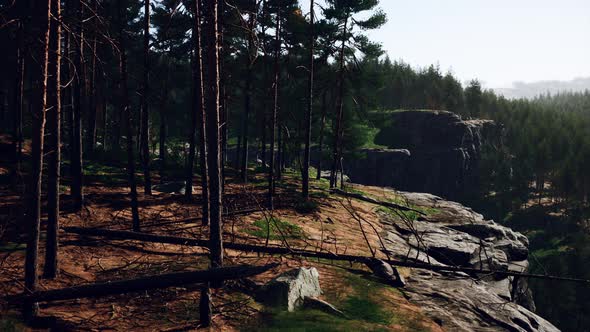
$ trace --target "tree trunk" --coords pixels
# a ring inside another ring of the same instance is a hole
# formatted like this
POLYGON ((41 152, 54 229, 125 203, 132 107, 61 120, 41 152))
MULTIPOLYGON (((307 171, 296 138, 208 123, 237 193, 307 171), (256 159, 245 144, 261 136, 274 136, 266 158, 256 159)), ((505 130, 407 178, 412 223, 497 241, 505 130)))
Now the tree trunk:
POLYGON ((167 123, 166 110, 168 102, 168 86, 170 79, 170 59, 166 63, 166 76, 162 93, 162 97, 159 109, 160 122, 159 133, 159 151, 160 167, 159 172, 160 178, 160 182, 163 182, 165 177, 166 171, 167 152, 166 147, 166 137, 167 123))
POLYGON ((256 19, 257 9, 256 0, 252 0, 252 10, 249 15, 248 30, 247 32, 248 36, 248 54, 246 58, 246 67, 247 69, 244 93, 244 111, 242 128, 243 128, 242 132, 243 138, 242 143, 243 143, 240 175, 242 182, 247 183, 248 179, 249 142, 249 121, 252 105, 252 85, 254 76, 253 75, 253 67, 256 56, 255 52, 257 52, 254 44, 256 19))
POLYGON ((228 127, 227 93, 226 88, 226 81, 224 57, 225 42, 224 39, 224 22, 225 10, 224 5, 225 1, 218 1, 218 32, 220 40, 219 43, 219 64, 220 86, 220 105, 222 121, 221 126, 222 135, 221 150, 222 184, 221 182, 222 190, 222 196, 225 191, 226 171, 227 149, 228 127))
POLYGON ((190 284, 222 280, 239 279, 258 275, 278 266, 276 263, 261 266, 243 265, 204 270, 170 273, 124 280, 82 285, 59 289, 36 292, 29 295, 11 297, 12 300, 20 300, 40 302, 45 302, 69 300, 81 298, 95 298, 120 294, 172 287, 176 287, 190 284))
POLYGON ((323 144, 325 127, 325 123, 327 112, 327 90, 324 90, 322 97, 322 112, 320 130, 318 148, 318 153, 317 170, 316 179, 319 180, 321 179, 322 168, 323 150, 323 144))
MULTIPOLYGON (((203 68, 202 49, 201 45, 202 29, 201 23, 202 19, 201 5, 200 1, 196 0, 194 2, 195 7, 193 31, 194 50, 193 77, 193 126, 198 126, 199 136, 199 163, 201 184, 202 208, 202 225, 208 225, 209 221, 209 185, 207 161, 207 153, 206 116, 204 106, 203 68)), ((190 177, 192 182, 192 170, 193 165, 190 166, 191 171, 190 177)), ((192 135, 195 135, 195 129, 192 135)), ((194 154, 193 156, 193 163, 194 165, 194 154)), ((194 151, 193 147, 190 152, 194 151)))
POLYGON ((219 89, 219 56, 218 49, 219 45, 218 24, 218 7, 217 0, 205 1, 204 9, 204 13, 208 21, 206 34, 207 48, 207 65, 208 71, 206 89, 206 98, 207 142, 208 148, 207 155, 210 190, 210 240, 211 266, 215 268, 223 266, 222 229, 222 205, 220 138, 219 89))
POLYGON ((284 145, 284 132, 279 119, 278 122, 278 146, 277 167, 277 180, 280 181, 282 180, 283 163, 284 145))
POLYGON ((127 81, 127 74, 126 39, 124 28, 127 24, 127 0, 117 0, 119 20, 119 29, 118 33, 119 43, 119 65, 120 81, 119 85, 120 95, 120 112, 124 117, 126 132, 127 160, 128 181, 130 188, 133 230, 140 231, 140 224, 138 208, 137 187, 135 175, 135 167, 133 139, 132 116, 129 105, 129 101, 127 81))
POLYGON ((150 21, 150 0, 144 0, 144 33, 143 76, 141 99, 141 122, 142 120, 141 129, 141 158, 144 177, 144 193, 147 195, 151 195, 150 154, 149 147, 149 121, 148 96, 150 92, 149 89, 149 79, 150 65, 149 61, 150 21))
POLYGON ((60 133, 61 135, 60 117, 61 113, 61 78, 60 74, 61 68, 61 0, 51 0, 51 11, 54 19, 51 23, 50 28, 50 39, 48 63, 49 69, 49 75, 47 89, 47 112, 48 142, 47 146, 49 150, 46 154, 47 160, 47 231, 44 273, 44 277, 51 279, 56 277, 58 269, 58 247, 59 213, 60 209, 59 198, 61 144, 60 133))
MULTIPOLYGON (((97 65, 96 63, 97 57, 96 53, 98 40, 97 36, 99 29, 98 19, 93 17, 94 23, 93 27, 94 31, 92 37, 92 51, 90 55, 92 63, 91 66, 91 75, 88 102, 88 130, 86 138, 86 150, 87 156, 92 157, 96 146, 96 123, 98 106, 97 108, 97 90, 96 86, 97 82, 97 65)), ((98 0, 93 0, 93 10, 97 15, 98 7, 98 0)))
POLYGON ((341 144, 343 128, 343 109, 344 87, 345 52, 347 28, 348 22, 348 16, 344 23, 342 40, 339 58, 339 70, 338 89, 339 87, 337 105, 337 118, 335 136, 334 141, 332 167, 330 177, 330 188, 335 188, 337 184, 337 173, 341 157, 341 144))
POLYGON ((270 150, 268 174, 268 180, 269 184, 268 193, 268 197, 269 209, 274 210, 275 174, 274 176, 275 168, 275 145, 277 126, 277 118, 279 98, 279 87, 280 65, 279 61, 281 46, 280 31, 281 27, 280 18, 280 12, 278 9, 277 12, 275 34, 275 43, 274 66, 274 76, 273 91, 274 101, 273 110, 271 116, 271 122, 270 131, 271 135, 270 140, 270 150))
MULTIPOLYGON (((32 114, 32 120, 33 124, 31 150, 31 169, 29 183, 27 190, 27 220, 29 228, 25 261, 25 293, 37 291, 38 279, 38 251, 40 231, 41 205, 41 182, 42 178, 44 133, 46 117, 47 101, 48 67, 49 43, 51 12, 51 0, 34 2, 32 10, 35 24, 38 28, 38 34, 35 30, 36 40, 41 40, 41 45, 35 45, 35 49, 40 50, 36 53, 40 61, 35 69, 36 78, 40 81, 39 94, 34 97, 40 99, 36 102, 36 106, 32 114)), ((36 305, 29 301, 23 307, 24 318, 32 318, 36 313, 36 305)))
POLYGON ((17 13, 19 20, 17 29, 17 44, 15 86, 14 102, 15 112, 13 123, 13 135, 14 167, 12 171, 12 178, 15 190, 18 184, 21 174, 22 151, 23 135, 23 130, 22 126, 24 90, 25 70, 25 60, 24 35, 26 10, 24 2, 17 2, 17 13))
POLYGON ((73 116, 71 125, 72 135, 70 135, 71 140, 70 144, 71 152, 70 158, 71 186, 71 193, 75 210, 81 210, 83 203, 83 172, 82 149, 82 108, 86 106, 84 91, 85 83, 84 56, 83 52, 84 44, 84 37, 83 22, 84 18, 81 0, 74 0, 73 5, 73 9, 77 19, 76 23, 75 34, 79 39, 74 41, 75 52, 74 59, 74 64, 77 74, 72 82, 73 86, 73 116))
POLYGON ((302 180, 302 193, 303 199, 307 201, 309 198, 309 175, 310 159, 311 137, 312 116, 313 104, 314 74, 314 46, 315 42, 314 29, 314 0, 310 0, 310 50, 309 61, 308 96, 308 108, 305 119, 305 123, 306 127, 305 132, 305 145, 303 169, 302 180))

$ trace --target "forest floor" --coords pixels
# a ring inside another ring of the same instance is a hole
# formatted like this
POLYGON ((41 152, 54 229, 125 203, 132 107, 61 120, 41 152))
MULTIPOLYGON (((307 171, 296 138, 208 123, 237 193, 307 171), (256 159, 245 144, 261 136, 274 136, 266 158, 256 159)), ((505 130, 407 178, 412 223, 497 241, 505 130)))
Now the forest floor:
MULTIPOLYGON (((302 310, 294 313, 278 312, 261 306, 232 282, 227 282, 224 288, 213 291, 214 317, 212 331, 331 331, 354 330, 381 331, 440 331, 440 327, 425 315, 418 306, 409 302, 402 293, 375 280, 363 265, 287 256, 267 255, 225 250, 225 265, 281 263, 278 267, 252 279, 263 284, 282 272, 295 268, 312 266, 318 269, 323 293, 322 297, 344 311, 349 318, 338 318, 313 310, 302 310)), ((272 244, 283 245, 286 239, 290 247, 371 256, 357 222, 344 207, 352 208, 366 220, 377 220, 377 207, 368 203, 329 195, 326 180, 312 181, 313 211, 301 211, 298 175, 287 172, 277 188, 277 208, 272 212, 264 209, 266 182, 263 175, 253 173, 250 184, 245 185, 228 180, 223 204, 228 211, 259 210, 251 213, 224 217, 224 241, 264 245, 268 233, 272 244), (268 222, 272 218, 278 222, 268 231, 268 222), (288 235, 283 240, 276 228, 288 235)), ((208 267, 207 251, 202 248, 78 236, 60 231, 59 276, 56 280, 40 280, 40 290, 46 290, 104 281, 112 281, 171 272, 203 269, 208 267)), ((199 284, 90 299, 81 299, 40 304, 40 315, 55 317, 61 329, 72 330, 182 331, 198 329, 199 284)), ((124 168, 114 164, 86 162, 85 208, 79 212, 72 212, 67 181, 63 182, 61 226, 95 227, 117 230, 131 230, 130 202, 125 181, 124 168)), ((25 241, 23 221, 18 218, 23 208, 19 194, 10 189, 10 165, 2 161, 0 167, 0 295, 18 294, 23 291, 25 241)), ((156 192, 151 196, 139 195, 142 231, 146 233, 208 239, 208 230, 201 225, 200 187, 195 187, 195 201, 188 202, 180 195, 156 192)), ((22 324, 17 308, 0 300, 0 330, 30 330, 22 324)), ((377 197, 387 195, 378 188, 354 186, 352 190, 361 190, 377 197)), ((373 247, 378 247, 378 236, 373 232, 367 235, 373 247)), ((44 241, 42 233, 40 260, 42 269, 44 241)), ((0 145, 0 151, 8 149, 4 140, 0 145)), ((381 225, 374 223, 379 233, 381 225)))

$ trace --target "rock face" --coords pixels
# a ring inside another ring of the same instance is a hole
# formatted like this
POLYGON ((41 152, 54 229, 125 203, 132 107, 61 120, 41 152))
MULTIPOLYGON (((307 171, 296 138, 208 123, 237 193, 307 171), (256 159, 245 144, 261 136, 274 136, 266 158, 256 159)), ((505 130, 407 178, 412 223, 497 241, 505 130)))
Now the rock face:
POLYGON ((287 310, 291 312, 303 304, 306 297, 315 298, 321 296, 321 290, 319 280, 319 272, 314 268, 299 268, 287 272, 277 277, 259 289, 256 295, 257 300, 267 305, 287 310))
MULTIPOLYGON (((479 214, 457 203, 448 201, 434 195, 402 192, 396 192, 414 206, 428 208, 430 212, 427 218, 411 222, 402 221, 385 213, 381 214, 384 227, 384 239, 386 248, 396 259, 409 260, 438 265, 442 264, 476 268, 525 272, 528 267, 528 240, 524 235, 485 219, 479 214)), ((448 331, 559 331, 552 324, 533 313, 534 305, 530 292, 526 286, 526 280, 492 275, 486 276, 470 276, 461 272, 436 272, 414 269, 405 280, 404 292, 410 300, 420 305, 426 313, 448 331)))
POLYGON ((345 173, 349 175, 352 182, 369 185, 392 187, 408 191, 433 193, 451 199, 459 199, 458 193, 466 193, 468 189, 474 189, 477 183, 477 172, 482 144, 490 140, 498 140, 501 135, 501 128, 492 121, 486 120, 474 120, 464 121, 458 115, 444 111, 400 111, 391 113, 389 123, 375 138, 375 143, 389 147, 391 149, 366 149, 359 152, 360 158, 348 158, 345 162, 345 173))

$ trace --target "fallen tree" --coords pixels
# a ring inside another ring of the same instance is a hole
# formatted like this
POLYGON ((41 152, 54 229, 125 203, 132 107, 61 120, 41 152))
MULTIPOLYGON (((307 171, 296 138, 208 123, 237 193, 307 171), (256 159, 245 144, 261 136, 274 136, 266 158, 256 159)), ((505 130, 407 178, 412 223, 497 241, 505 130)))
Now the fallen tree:
POLYGON ((179 286, 190 284, 202 283, 223 280, 239 279, 258 275, 278 266, 278 264, 270 264, 262 266, 254 266, 246 265, 185 272, 181 272, 151 276, 144 277, 133 279, 90 284, 52 290, 34 292, 27 294, 21 294, 10 296, 5 298, 9 303, 20 302, 41 302, 67 300, 82 298, 105 297, 103 296, 122 294, 126 293, 179 286))
MULTIPOLYGON (((207 248, 208 244, 207 240, 149 234, 145 233, 126 231, 109 230, 94 228, 65 227, 61 228, 66 232, 89 236, 101 236, 109 239, 128 240, 136 240, 145 242, 175 244, 207 248)), ((481 269, 459 266, 437 265, 405 260, 381 259, 393 266, 415 268, 428 270, 436 272, 462 272, 474 275, 488 274, 490 275, 522 277, 583 283, 590 284, 590 280, 556 276, 525 273, 507 270, 497 270, 481 269)), ((274 246, 261 246, 228 242, 224 242, 223 245, 225 249, 241 251, 280 255, 290 255, 304 257, 353 262, 357 262, 366 264, 372 262, 375 258, 366 256, 339 254, 329 252, 315 251, 274 246)))

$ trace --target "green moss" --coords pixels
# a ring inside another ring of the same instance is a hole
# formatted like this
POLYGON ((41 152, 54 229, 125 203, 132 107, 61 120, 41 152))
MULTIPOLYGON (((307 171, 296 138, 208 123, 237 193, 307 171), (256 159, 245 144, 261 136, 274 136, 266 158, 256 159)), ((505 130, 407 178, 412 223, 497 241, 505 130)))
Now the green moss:
POLYGON ((396 292, 398 291, 368 277, 347 272, 343 270, 339 273, 338 280, 342 282, 342 287, 333 287, 326 289, 324 295, 327 301, 339 308, 346 314, 346 318, 338 317, 316 310, 303 309, 293 312, 269 310, 264 313, 262 319, 243 328, 244 331, 263 331, 267 332, 276 331, 318 332, 345 331, 388 331, 391 324, 400 325, 404 331, 426 331, 415 316, 398 315, 398 305, 382 296, 387 292, 396 292))
POLYGON ((268 234, 270 240, 278 240, 282 239, 281 234, 282 233, 288 238, 296 239, 305 237, 304 231, 298 226, 289 222, 273 217, 268 220, 264 219, 257 220, 253 224, 254 228, 246 230, 246 233, 259 238, 266 238, 268 234))

